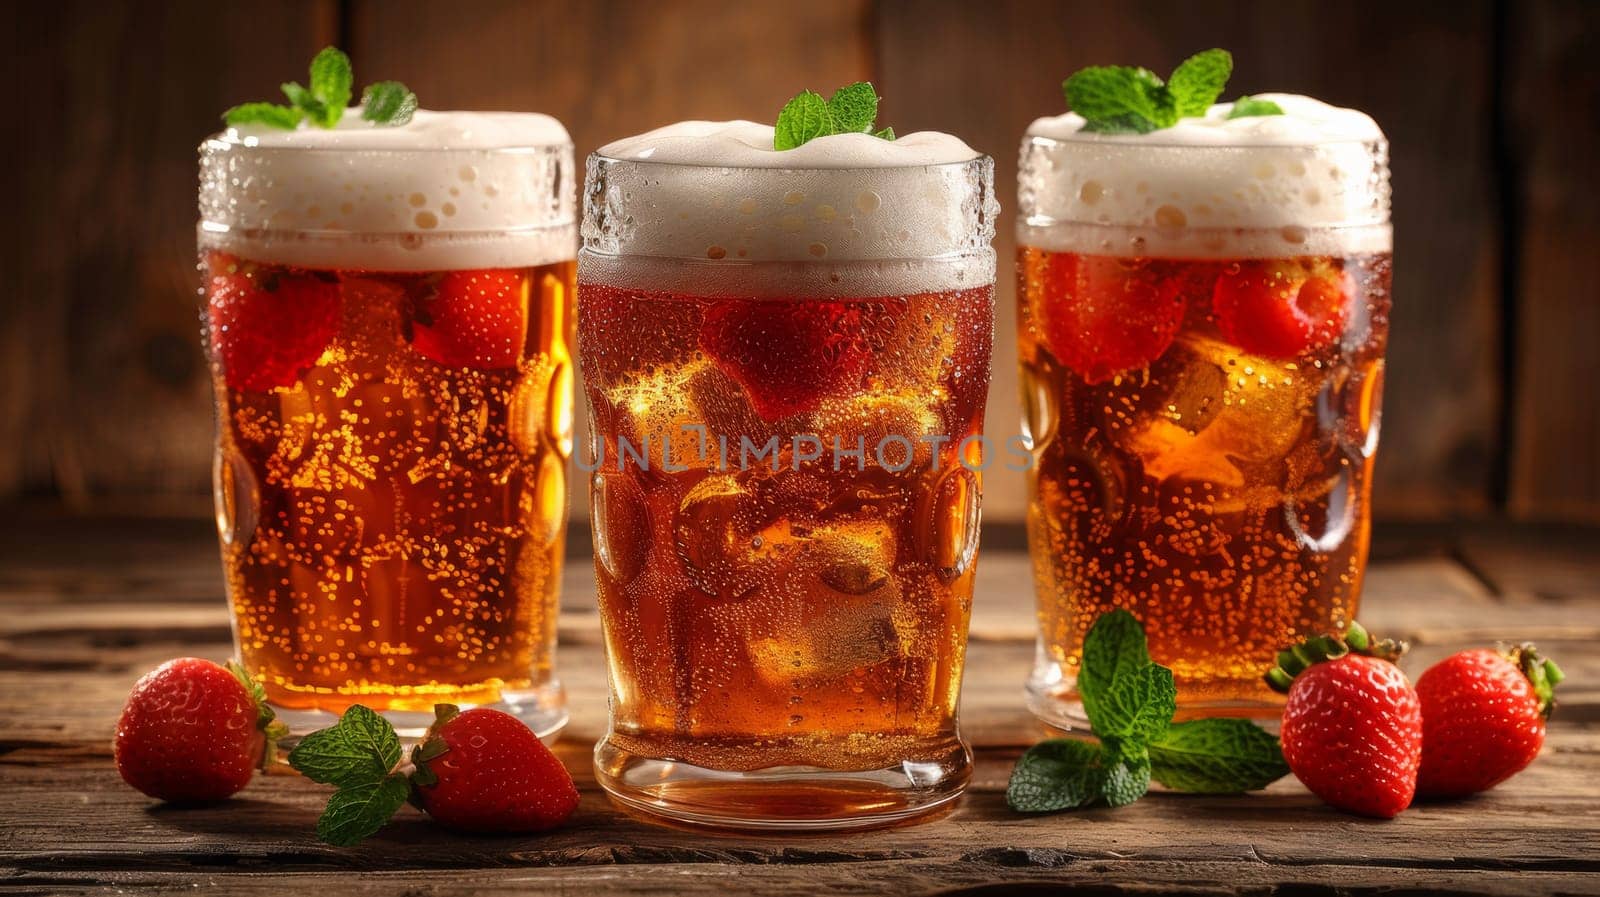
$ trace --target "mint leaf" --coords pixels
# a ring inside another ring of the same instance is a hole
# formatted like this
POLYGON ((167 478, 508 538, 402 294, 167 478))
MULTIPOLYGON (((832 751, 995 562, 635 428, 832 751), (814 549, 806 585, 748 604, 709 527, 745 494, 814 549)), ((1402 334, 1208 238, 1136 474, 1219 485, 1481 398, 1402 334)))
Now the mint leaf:
POLYGON ((1168 126, 1176 120, 1171 105, 1171 98, 1160 78, 1147 69, 1124 66, 1092 66, 1078 71, 1063 82, 1063 90, 1069 108, 1095 127, 1084 129, 1113 134, 1120 129, 1141 133, 1168 126))
POLYGON ((1166 86, 1172 97, 1177 118, 1203 116, 1221 94, 1231 74, 1233 65, 1231 54, 1225 50, 1213 48, 1193 55, 1178 65, 1169 78, 1166 86))
POLYGON ((315 110, 320 110, 321 104, 308 89, 296 82, 284 82, 280 88, 292 105, 309 113, 315 110))
POLYGON ((1245 117, 1280 115, 1285 114, 1284 110, 1274 101, 1257 99, 1246 95, 1234 101, 1232 108, 1227 116, 1229 120, 1245 117))
POLYGON ((819 137, 848 133, 867 133, 885 140, 895 140, 892 128, 873 129, 880 99, 869 82, 858 82, 838 89, 827 101, 811 90, 803 91, 788 102, 781 111, 774 127, 774 149, 781 151, 795 148, 819 137))
POLYGON ((237 105, 225 111, 223 118, 226 124, 233 126, 260 124, 280 129, 291 130, 297 127, 304 115, 300 109, 267 102, 252 102, 237 105))
POLYGON ((1086 713, 1091 721, 1100 719, 1102 703, 1110 692, 1113 682, 1121 678, 1131 678, 1151 663, 1144 631, 1138 620, 1130 612, 1119 608, 1101 615, 1090 628, 1084 640, 1077 688, 1086 713))
POLYGON ((380 81, 367 86, 363 93, 361 118, 375 123, 396 126, 405 125, 411 120, 418 107, 417 96, 399 81, 380 81))
POLYGON ((347 55, 335 47, 329 46, 319 52, 310 64, 309 91, 312 98, 321 105, 321 109, 311 115, 313 122, 324 128, 331 128, 336 125, 349 103, 352 93, 353 77, 350 61, 347 55))
POLYGON ((1149 663, 1133 674, 1122 673, 1113 679, 1093 712, 1089 714, 1094 733, 1103 738, 1116 738, 1142 744, 1158 739, 1168 728, 1176 710, 1176 689, 1170 669, 1154 663, 1149 663))
POLYGON ((1040 742, 1027 750, 1016 764, 1009 781, 1006 794, 1008 805, 1019 812, 1038 813, 1077 808, 1093 802, 1101 796, 1101 786, 1104 776, 1101 766, 1101 748, 1089 742, 1064 738, 1057 738, 1040 742))
POLYGON ((867 133, 871 131, 877 115, 879 99, 872 85, 867 82, 857 82, 837 90, 827 102, 827 110, 833 125, 833 133, 867 133))
POLYGON ((1153 777, 1167 787, 1179 791, 1201 793, 1235 793, 1263 788, 1289 772, 1278 739, 1246 719, 1211 718, 1174 724, 1148 747, 1153 777))
POLYGON ((329 801, 317 824, 317 834, 323 841, 336 846, 351 846, 375 833, 389 820, 410 795, 410 784, 404 776, 391 775, 372 782, 340 789, 329 801))
POLYGON ((335 725, 306 735, 289 755, 288 761, 291 766, 314 781, 343 788, 368 786, 386 777, 400 760, 401 746, 393 727, 377 713, 361 705, 351 705, 335 725))
POLYGON ((1102 793, 1107 804, 1112 807, 1120 807, 1136 801, 1148 791, 1152 773, 1151 760, 1143 744, 1112 741, 1107 742, 1103 750, 1102 763, 1104 770, 1102 793))
POLYGON ((797 95, 787 103, 781 111, 775 124, 774 147, 780 151, 796 148, 811 140, 831 133, 831 124, 826 101, 817 93, 807 90, 797 95))
POLYGON ((1123 133, 1144 134, 1158 129, 1157 125, 1152 121, 1136 115, 1124 115, 1111 119, 1086 121, 1080 130, 1091 133, 1107 133, 1114 134, 1123 133))

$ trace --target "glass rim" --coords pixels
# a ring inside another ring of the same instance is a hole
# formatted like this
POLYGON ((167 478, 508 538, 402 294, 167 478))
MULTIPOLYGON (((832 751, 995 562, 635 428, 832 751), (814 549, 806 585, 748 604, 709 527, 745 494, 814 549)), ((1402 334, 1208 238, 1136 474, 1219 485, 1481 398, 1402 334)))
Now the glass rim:
POLYGON ((403 147, 372 147, 360 146, 340 147, 318 146, 266 146, 246 142, 249 138, 229 139, 225 130, 208 136, 197 146, 197 152, 220 151, 244 151, 253 153, 324 154, 335 156, 369 155, 402 156, 460 154, 472 154, 537 155, 563 152, 574 153, 574 142, 521 144, 487 147, 433 146, 403 147))
POLYGON ((1021 139, 1022 146, 1078 146, 1099 148, 1213 150, 1246 151, 1279 151, 1309 150, 1327 147, 1350 146, 1369 148, 1390 145, 1386 134, 1373 139, 1359 139, 1345 138, 1307 142, 1281 143, 1245 143, 1229 142, 1207 143, 1180 142, 1156 139, 1142 139, 1138 142, 1095 138, 1081 139, 1074 137, 1061 138, 1048 135, 1024 133, 1021 139))
POLYGON ((821 166, 817 165, 783 166, 709 163, 627 158, 607 155, 596 149, 588 155, 587 162, 611 165, 632 165, 642 167, 650 167, 749 172, 794 173, 829 173, 866 175, 877 172, 930 171, 955 171, 986 162, 993 163, 993 158, 986 153, 978 152, 968 159, 945 162, 863 166, 821 166))

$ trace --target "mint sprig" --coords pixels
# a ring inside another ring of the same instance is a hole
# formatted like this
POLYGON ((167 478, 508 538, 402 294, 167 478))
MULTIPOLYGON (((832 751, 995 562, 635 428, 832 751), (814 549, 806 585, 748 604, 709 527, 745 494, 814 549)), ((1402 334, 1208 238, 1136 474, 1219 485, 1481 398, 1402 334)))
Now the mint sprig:
POLYGON ((869 82, 857 82, 839 89, 827 100, 816 92, 805 90, 795 96, 781 110, 774 127, 774 150, 793 149, 819 137, 848 133, 869 133, 882 139, 895 140, 893 128, 874 129, 880 99, 869 82))
POLYGON ((401 746, 393 726, 377 713, 361 705, 351 705, 335 725, 306 735, 288 756, 289 765, 314 781, 337 787, 317 825, 318 836, 335 846, 350 846, 376 833, 410 797, 411 785, 406 773, 400 768, 401 746))
MULTIPOLYGON (((325 48, 314 57, 309 68, 308 87, 293 81, 283 83, 280 88, 290 103, 286 105, 263 102, 244 103, 228 109, 222 116, 229 126, 258 124, 281 129, 295 129, 303 120, 325 129, 336 128, 350 102, 354 83, 350 59, 343 51, 331 46, 325 48)), ((362 118, 380 125, 403 125, 409 122, 417 108, 416 96, 399 82, 385 81, 369 85, 364 92, 362 118)))
POLYGON ((1233 793, 1262 788, 1289 772, 1277 738, 1244 719, 1205 719, 1173 724, 1177 692, 1169 669, 1150 660, 1145 632, 1134 615, 1118 608, 1098 618, 1085 637, 1077 685, 1097 743, 1075 738, 1050 739, 1033 746, 1018 760, 1007 789, 1007 803, 1018 812, 1051 812, 1101 804, 1115 808, 1142 798, 1153 780, 1173 790, 1202 793, 1233 793))
MULTIPOLYGON (((1127 66, 1092 66, 1079 70, 1062 83, 1068 107, 1086 120, 1081 130, 1092 133, 1143 134, 1173 126, 1182 118, 1204 116, 1220 96, 1233 69, 1232 56, 1225 50, 1214 48, 1193 55, 1179 64, 1165 81, 1147 68, 1127 66)), ((1239 101, 1252 110, 1228 116, 1283 114, 1276 104, 1244 97, 1239 101)))

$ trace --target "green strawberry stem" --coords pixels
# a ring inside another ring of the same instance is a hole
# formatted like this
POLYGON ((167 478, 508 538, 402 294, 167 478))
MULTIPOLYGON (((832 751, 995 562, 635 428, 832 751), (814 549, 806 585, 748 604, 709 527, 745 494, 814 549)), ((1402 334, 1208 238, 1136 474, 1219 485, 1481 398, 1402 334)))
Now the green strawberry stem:
POLYGON ((256 704, 257 714, 257 726, 264 735, 265 743, 258 769, 264 772, 276 762, 279 743, 290 734, 289 726, 276 718, 275 713, 267 702, 264 688, 239 661, 230 659, 224 666, 240 683, 256 704))
POLYGON ((1311 666, 1355 653, 1395 662, 1408 649, 1406 643, 1389 639, 1374 640, 1368 631, 1356 621, 1351 621, 1342 635, 1318 635, 1280 651, 1276 658, 1277 663, 1264 677, 1269 687, 1281 693, 1287 693, 1295 677, 1311 666))
POLYGON ((1523 643, 1508 649, 1502 646, 1501 654, 1518 667, 1530 682, 1538 699, 1541 713, 1548 717, 1554 705, 1554 689, 1565 679, 1565 675, 1553 660, 1542 657, 1533 643, 1523 643))

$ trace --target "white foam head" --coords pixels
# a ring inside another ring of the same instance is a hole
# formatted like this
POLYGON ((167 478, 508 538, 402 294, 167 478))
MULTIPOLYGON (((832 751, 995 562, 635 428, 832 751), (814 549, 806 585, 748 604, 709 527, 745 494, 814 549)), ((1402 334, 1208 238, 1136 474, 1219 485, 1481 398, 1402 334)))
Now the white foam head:
POLYGON ((821 137, 789 151, 773 149, 773 127, 745 121, 716 122, 688 121, 608 144, 590 157, 585 190, 584 245, 588 270, 626 271, 628 264, 609 264, 607 257, 695 260, 697 279, 713 280, 748 263, 839 263, 856 268, 870 283, 835 286, 842 291, 946 289, 952 277, 969 286, 993 281, 992 225, 998 210, 992 187, 992 162, 952 135, 921 131, 890 141, 862 133, 821 137), (947 262, 938 283, 917 282, 917 261, 947 262))
POLYGON ((1336 254, 1388 251, 1392 240, 1389 226, 1390 194, 1386 139, 1370 116, 1298 95, 1262 94, 1257 99, 1275 101, 1286 114, 1228 119, 1233 103, 1214 104, 1204 116, 1181 119, 1175 126, 1146 134, 1098 134, 1081 131, 1084 120, 1074 113, 1035 120, 1023 140, 1019 176, 1019 240, 1025 244, 1061 250, 1182 257, 1336 254))
POLYGON ((333 130, 304 125, 291 131, 255 126, 231 127, 200 145, 200 242, 261 261, 314 267, 386 270, 440 270, 534 265, 573 258, 575 247, 572 144, 566 130, 553 117, 527 113, 449 112, 418 111, 410 124, 397 127, 373 126, 351 108, 333 130))

